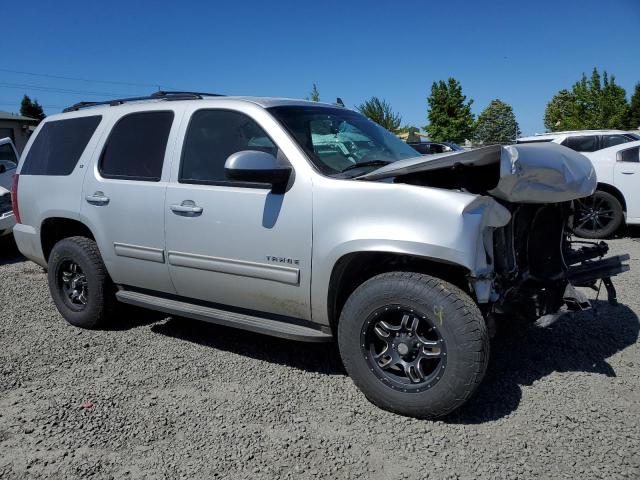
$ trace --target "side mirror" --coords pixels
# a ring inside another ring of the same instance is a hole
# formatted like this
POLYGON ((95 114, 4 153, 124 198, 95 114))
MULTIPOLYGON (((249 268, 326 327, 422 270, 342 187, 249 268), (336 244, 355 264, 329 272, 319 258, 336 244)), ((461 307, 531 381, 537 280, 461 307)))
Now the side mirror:
POLYGON ((285 192, 287 186, 292 173, 291 166, 279 164, 276 158, 272 155, 266 152, 251 150, 247 150, 234 153, 228 157, 225 163, 225 178, 231 181, 255 183, 262 183, 271 185, 273 193, 281 194, 285 192))

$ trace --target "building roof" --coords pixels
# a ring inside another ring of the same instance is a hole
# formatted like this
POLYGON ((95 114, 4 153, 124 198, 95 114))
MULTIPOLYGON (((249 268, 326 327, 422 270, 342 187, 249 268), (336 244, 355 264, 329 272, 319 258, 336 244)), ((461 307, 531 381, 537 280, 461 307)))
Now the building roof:
POLYGON ((25 122, 38 122, 38 120, 36 119, 20 115, 8 112, 0 111, 0 120, 9 120, 25 122))

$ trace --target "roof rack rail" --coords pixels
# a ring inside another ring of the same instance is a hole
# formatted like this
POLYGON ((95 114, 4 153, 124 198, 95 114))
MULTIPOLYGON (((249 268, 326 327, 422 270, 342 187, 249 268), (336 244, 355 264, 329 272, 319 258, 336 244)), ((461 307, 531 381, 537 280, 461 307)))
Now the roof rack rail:
POLYGON ((129 102, 158 99, 171 100, 182 100, 201 99, 206 96, 223 96, 223 95, 212 93, 181 91, 158 91, 147 96, 131 97, 109 100, 105 101, 91 102, 82 101, 64 109, 63 112, 69 112, 100 105, 104 105, 117 106, 129 102))

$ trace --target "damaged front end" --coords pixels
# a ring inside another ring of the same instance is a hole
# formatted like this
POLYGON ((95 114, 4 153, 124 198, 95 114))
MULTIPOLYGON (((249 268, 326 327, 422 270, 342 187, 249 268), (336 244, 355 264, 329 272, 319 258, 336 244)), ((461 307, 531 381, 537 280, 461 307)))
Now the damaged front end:
POLYGON ((364 180, 391 179, 395 182, 464 191, 498 203, 509 212, 510 218, 486 227, 479 242, 483 249, 485 269, 471 273, 469 280, 479 302, 488 314, 506 314, 532 320, 558 312, 565 306, 572 311, 590 308, 585 295, 574 287, 599 288, 600 281, 604 284, 611 304, 616 304, 616 291, 610 278, 629 269, 623 262, 629 259, 628 255, 606 257, 608 246, 603 242, 573 241, 570 224, 574 211, 573 201, 591 195, 596 187, 597 181, 593 167, 587 158, 567 148, 552 143, 505 146, 491 146, 469 151, 449 153, 399 161, 359 177, 364 180))

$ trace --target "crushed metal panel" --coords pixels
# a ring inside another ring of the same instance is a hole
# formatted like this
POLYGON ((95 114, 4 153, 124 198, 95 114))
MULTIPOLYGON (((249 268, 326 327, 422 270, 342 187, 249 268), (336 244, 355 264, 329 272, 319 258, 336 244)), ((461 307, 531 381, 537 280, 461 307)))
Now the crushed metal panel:
POLYGON ((532 143, 502 147, 500 169, 500 179, 496 187, 488 193, 498 198, 515 203, 556 203, 568 201, 592 195, 597 185, 597 180, 594 168, 588 158, 568 148, 552 143, 532 143))
POLYGON ((590 161, 585 156, 565 147, 552 143, 533 143, 507 146, 494 145, 463 152, 450 152, 424 157, 411 158, 395 162, 358 177, 361 180, 375 180, 455 167, 456 165, 483 166, 500 162, 500 177, 495 187, 487 193, 495 197, 514 203, 558 203, 588 196, 595 190, 597 182, 595 171, 590 161))

